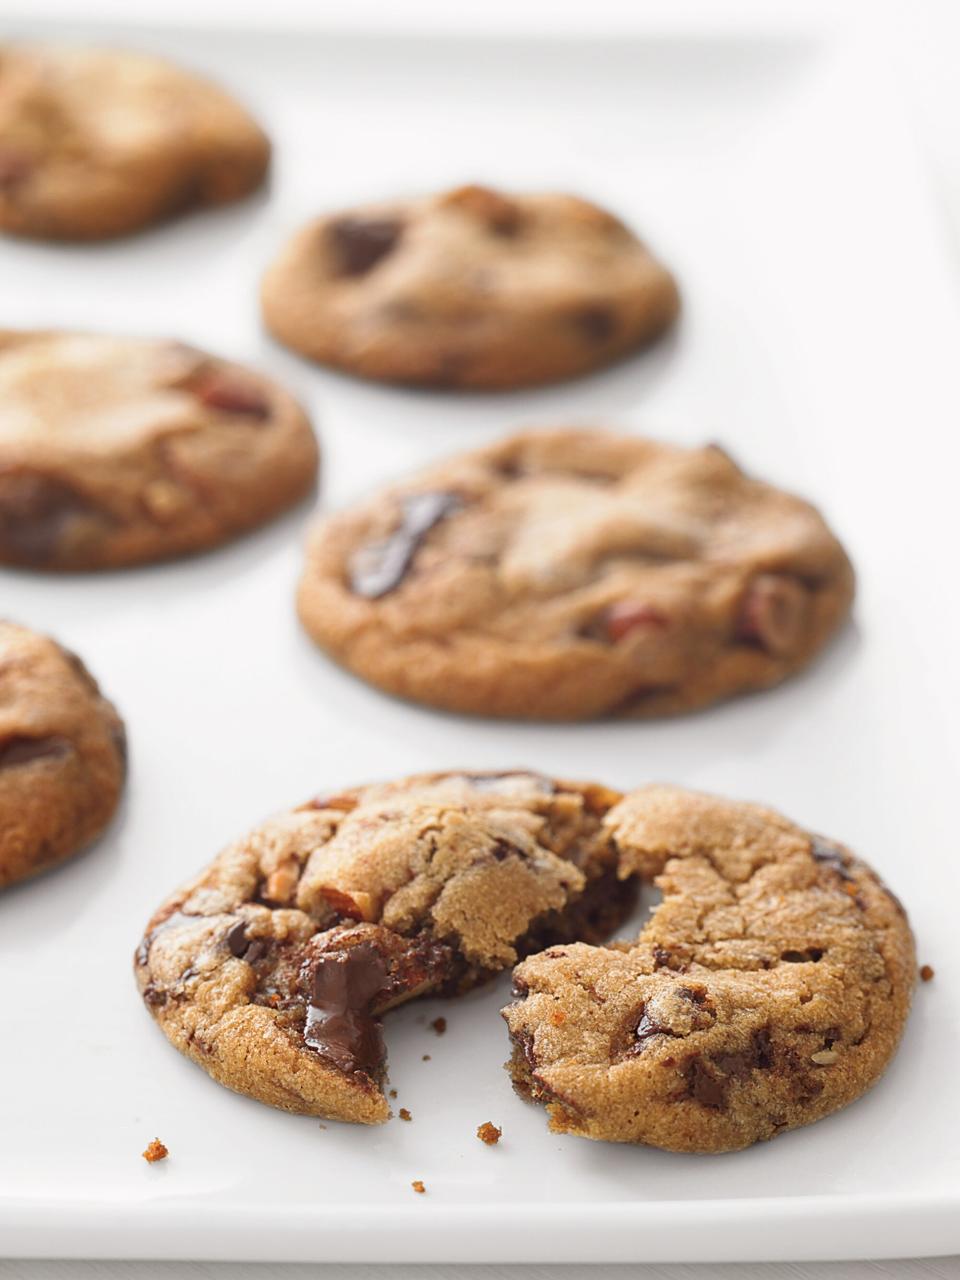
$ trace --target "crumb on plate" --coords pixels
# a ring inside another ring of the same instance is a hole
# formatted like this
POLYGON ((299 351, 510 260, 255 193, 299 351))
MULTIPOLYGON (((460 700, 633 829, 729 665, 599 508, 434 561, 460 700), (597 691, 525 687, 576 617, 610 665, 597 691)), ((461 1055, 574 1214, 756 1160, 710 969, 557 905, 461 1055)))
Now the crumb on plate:
POLYGON ((502 1134, 502 1128, 495 1126, 493 1123, 488 1121, 480 1125, 476 1132, 476 1136, 484 1143, 488 1145, 496 1145, 499 1141, 502 1134))
POLYGON ((169 1154, 168 1148, 156 1137, 148 1145, 142 1154, 144 1159, 150 1164, 166 1159, 169 1154))

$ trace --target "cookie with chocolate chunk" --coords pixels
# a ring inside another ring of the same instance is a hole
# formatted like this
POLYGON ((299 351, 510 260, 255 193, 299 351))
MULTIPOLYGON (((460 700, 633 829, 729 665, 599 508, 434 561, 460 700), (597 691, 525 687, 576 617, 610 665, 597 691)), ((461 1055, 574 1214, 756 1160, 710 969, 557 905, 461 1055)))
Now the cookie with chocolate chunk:
POLYGON ((388 1118, 381 1014, 423 993, 456 995, 555 940, 603 939, 622 921, 633 903, 632 885, 619 878, 602 818, 620 796, 600 786, 559 782, 519 772, 426 775, 320 798, 270 821, 221 853, 208 869, 175 893, 149 922, 135 959, 136 978, 148 1008, 170 1041, 220 1083, 283 1110, 357 1122, 377 1123, 388 1118))
POLYGON ((114 707, 101 694, 96 683, 79 659, 50 639, 8 622, 0 622, 0 889, 70 858, 91 842, 106 827, 116 809, 124 782, 126 757, 124 727, 114 707))
POLYGON ((578 943, 549 949, 524 961, 514 972, 517 1001, 503 1011, 515 1049, 509 1068, 518 1092, 546 1106, 552 1131, 689 1152, 733 1151, 819 1119, 857 1099, 877 1081, 894 1054, 907 1018, 916 974, 913 938, 903 908, 870 868, 841 846, 807 832, 774 812, 666 786, 633 791, 606 813, 602 825, 618 856, 621 873, 655 880, 664 897, 637 941, 603 949, 578 943))
POLYGON ((524 433, 442 463, 316 525, 299 591, 300 619, 318 644, 352 671, 388 692, 449 710, 495 716, 572 719, 609 715, 654 716, 691 710, 735 694, 773 685, 809 663, 845 619, 853 596, 853 572, 844 551, 813 506, 748 476, 718 447, 687 449, 599 431, 557 430, 524 433))
POLYGON ((283 250, 264 277, 262 295, 265 324, 282 343, 317 361, 368 378, 437 387, 505 389, 565 379, 596 369, 649 344, 670 326, 679 311, 679 295, 672 276, 617 217, 580 198, 562 194, 507 195, 476 185, 426 198, 396 201, 323 216, 304 227, 283 250))
POLYGON ((125 51, 47 46, 1 46, 0 51, 0 230, 24 236, 63 240, 94 240, 126 234, 190 208, 223 204, 246 196, 264 181, 271 147, 260 126, 222 89, 159 58, 125 51))
POLYGON ((314 483, 318 449, 306 415, 290 395, 264 376, 176 342, 61 332, 0 332, 0 562, 37 569, 76 570, 109 568, 169 558, 210 548, 270 519, 305 496, 314 483))

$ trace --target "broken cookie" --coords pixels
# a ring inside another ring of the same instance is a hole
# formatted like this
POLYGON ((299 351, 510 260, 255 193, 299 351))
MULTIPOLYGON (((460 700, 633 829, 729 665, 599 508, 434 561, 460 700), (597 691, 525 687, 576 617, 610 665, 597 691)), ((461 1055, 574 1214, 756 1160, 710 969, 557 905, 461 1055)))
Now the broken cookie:
POLYGON ((146 1005, 170 1041, 222 1084, 284 1110, 370 1124, 388 1118, 382 1014, 424 993, 455 996, 548 945, 574 939, 602 941, 623 921, 634 901, 633 885, 621 877, 601 820, 620 794, 595 785, 561 782, 524 772, 426 775, 322 797, 267 823, 222 853, 205 872, 174 895, 151 919, 136 954, 136 977, 146 1005))

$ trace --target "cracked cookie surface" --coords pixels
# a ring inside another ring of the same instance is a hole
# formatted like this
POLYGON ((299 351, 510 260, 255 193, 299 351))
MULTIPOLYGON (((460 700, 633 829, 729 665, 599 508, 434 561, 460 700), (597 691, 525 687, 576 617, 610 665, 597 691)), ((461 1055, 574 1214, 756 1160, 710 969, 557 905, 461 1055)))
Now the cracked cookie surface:
POLYGON ((80 660, 52 640, 9 622, 0 622, 0 888, 45 870, 78 852, 104 830, 116 808, 125 778, 126 753, 124 727, 114 707, 104 697, 80 660))
POLYGON ((212 547, 272 518, 307 494, 316 479, 317 446, 305 414, 289 394, 262 375, 177 342, 73 333, 0 331, 0 562, 38 569, 79 570, 117 567, 182 555, 212 547))
POLYGON ((856 1099, 877 1081, 894 1053, 908 1013, 915 976, 914 945, 903 909, 870 868, 841 846, 803 830, 773 811, 668 787, 649 787, 630 793, 606 814, 603 824, 617 851, 621 873, 655 880, 664 897, 637 941, 601 948, 580 944, 551 948, 522 962, 514 972, 518 1000, 503 1011, 515 1047, 510 1070, 519 1093, 546 1104, 552 1131, 694 1153, 735 1150, 821 1118, 856 1099))
POLYGON ((43 239, 94 240, 129 233, 189 208, 227 203, 247 195, 262 183, 269 163, 270 143, 249 114, 223 90, 158 58, 130 52, 50 46, 0 45, 0 230, 43 239))
POLYGON ((617 218, 585 200, 563 194, 507 195, 478 186, 468 186, 428 198, 368 206, 318 218, 295 235, 266 273, 262 290, 264 320, 279 341, 313 359, 368 378, 440 387, 502 389, 564 379, 588 372, 650 343, 671 325, 679 309, 679 297, 672 277, 617 218))
POLYGON ((136 977, 145 1002, 171 1043, 224 1085, 283 1110, 364 1123, 383 1122, 390 1114, 383 1087, 386 1060, 379 1015, 418 994, 457 994, 515 963, 518 957, 556 940, 608 937, 631 909, 633 888, 618 877, 601 818, 620 795, 595 785, 558 782, 520 770, 501 774, 432 774, 322 797, 265 824, 223 852, 204 873, 177 892, 151 919, 135 958, 136 977))
POLYGON ((388 692, 449 710, 498 716, 569 720, 606 715, 653 716, 692 710, 737 693, 772 686, 810 662, 847 616, 853 593, 853 571, 842 547, 812 505, 749 477, 719 448, 685 449, 634 437, 581 429, 530 431, 443 463, 315 525, 298 596, 299 614, 310 636, 339 662, 388 692))

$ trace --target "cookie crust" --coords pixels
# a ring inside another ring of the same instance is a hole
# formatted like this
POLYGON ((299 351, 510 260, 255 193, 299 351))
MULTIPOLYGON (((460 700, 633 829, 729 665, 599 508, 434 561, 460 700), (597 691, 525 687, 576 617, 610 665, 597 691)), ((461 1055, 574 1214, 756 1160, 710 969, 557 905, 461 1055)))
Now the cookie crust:
POLYGON ((444 462, 315 525, 298 594, 299 615, 310 636, 337 661, 384 691, 444 709, 489 716, 566 720, 609 715, 650 717, 692 710, 739 693, 773 686, 803 667, 820 651, 848 614, 854 590, 853 570, 842 547, 812 505, 749 477, 717 446, 689 450, 595 429, 528 431, 444 462))
POLYGON ((893 1056, 907 1017, 916 976, 914 943, 902 906, 871 869, 842 846, 806 832, 773 811, 668 787, 649 787, 631 793, 605 815, 604 825, 618 851, 621 873, 655 880, 664 898, 637 940, 607 949, 578 944, 552 948, 525 960, 514 972, 518 1000, 503 1011, 515 1049, 508 1066, 519 1093, 546 1105, 552 1131, 608 1141, 641 1143, 680 1152, 730 1152, 816 1120, 852 1102, 875 1083, 893 1056))
POLYGON ((283 1110, 362 1123, 382 1122, 391 1114, 383 1088, 385 1061, 379 1018, 390 1007, 423 993, 456 994, 513 964, 519 956, 557 939, 607 937, 630 909, 633 890, 618 879, 600 819, 620 795, 590 784, 561 783, 522 771, 499 774, 432 774, 322 797, 267 823, 223 852, 203 874, 176 892, 151 918, 134 960, 137 982, 148 1008, 171 1043, 223 1085, 283 1110))
POLYGON ((675 280, 618 218, 582 199, 562 194, 508 195, 475 185, 423 199, 402 200, 321 216, 298 232, 267 271, 262 286, 263 315, 268 328, 281 342, 312 359, 367 378, 424 386, 500 390, 565 379, 589 372, 649 344, 671 326, 680 308, 675 280))
POLYGON ((0 562, 44 570, 83 570, 119 567, 174 557, 210 548, 274 517, 306 495, 314 484, 318 453, 311 427, 301 408, 289 394, 263 375, 178 342, 63 332, 0 331, 0 562))
POLYGON ((39 873, 79 852, 104 830, 116 810, 127 769, 124 725, 80 660, 53 640, 6 621, 0 621, 0 888, 39 873))
POLYGON ((215 85, 157 58, 133 52, 48 46, 0 45, 0 230, 18 235, 57 240, 96 240, 127 234, 191 208, 224 204, 242 198, 262 184, 269 164, 270 144, 262 129, 236 101, 215 85))

